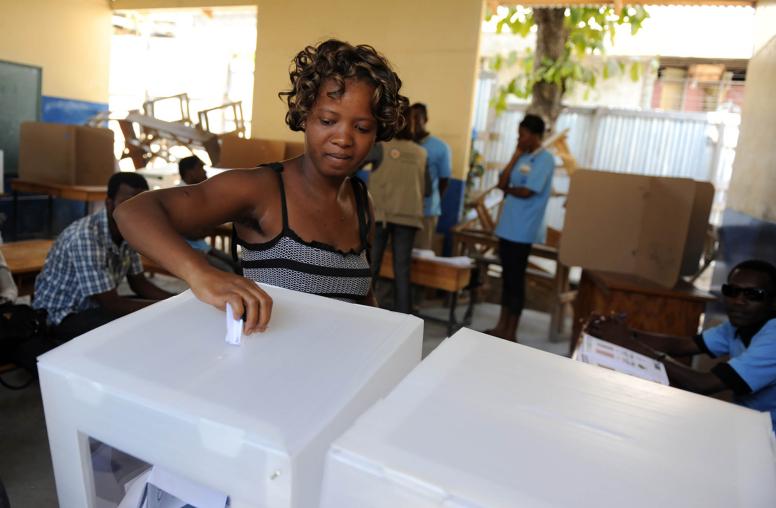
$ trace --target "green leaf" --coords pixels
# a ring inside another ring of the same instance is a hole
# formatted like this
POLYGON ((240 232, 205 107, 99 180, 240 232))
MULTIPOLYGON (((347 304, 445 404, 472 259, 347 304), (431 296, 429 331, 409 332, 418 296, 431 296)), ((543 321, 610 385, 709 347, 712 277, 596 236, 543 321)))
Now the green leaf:
POLYGON ((491 65, 492 69, 497 72, 502 69, 503 59, 502 55, 498 54, 492 59, 491 65))
POLYGON ((633 82, 639 81, 641 73, 641 64, 638 62, 633 62, 630 67, 630 76, 633 82))
POLYGON ((512 79, 509 83, 506 88, 506 92, 509 94, 517 94, 518 92, 516 81, 516 79, 512 79))
POLYGON ((530 55, 523 60, 523 70, 525 74, 528 74, 532 72, 534 67, 534 59, 533 55, 530 55))

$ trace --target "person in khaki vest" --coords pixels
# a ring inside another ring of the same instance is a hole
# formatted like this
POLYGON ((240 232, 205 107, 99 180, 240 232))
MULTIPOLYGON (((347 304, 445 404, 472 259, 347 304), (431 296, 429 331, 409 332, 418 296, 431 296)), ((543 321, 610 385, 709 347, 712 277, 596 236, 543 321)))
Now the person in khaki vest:
MULTIPOLYGON (((386 246, 390 238, 392 247, 394 276, 394 310, 411 314, 412 308, 410 277, 410 267, 412 250, 416 234, 423 226, 423 201, 428 173, 426 169, 427 157, 426 151, 413 141, 414 135, 411 122, 407 121, 404 128, 397 134, 393 140, 382 143, 382 162, 370 173, 368 185, 374 203, 376 230, 371 255, 373 280, 377 278, 386 246)), ((404 111, 405 117, 410 112, 404 111)))

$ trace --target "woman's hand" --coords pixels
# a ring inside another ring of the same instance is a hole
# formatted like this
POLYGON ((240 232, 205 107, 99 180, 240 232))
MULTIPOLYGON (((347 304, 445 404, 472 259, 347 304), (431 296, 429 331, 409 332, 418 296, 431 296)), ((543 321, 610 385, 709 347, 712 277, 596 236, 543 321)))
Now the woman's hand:
POLYGON ((194 294, 202 301, 225 311, 228 302, 233 310, 235 320, 245 316, 244 327, 244 332, 248 334, 265 331, 270 320, 273 303, 272 298, 255 283, 249 279, 209 267, 202 269, 188 281, 194 294))

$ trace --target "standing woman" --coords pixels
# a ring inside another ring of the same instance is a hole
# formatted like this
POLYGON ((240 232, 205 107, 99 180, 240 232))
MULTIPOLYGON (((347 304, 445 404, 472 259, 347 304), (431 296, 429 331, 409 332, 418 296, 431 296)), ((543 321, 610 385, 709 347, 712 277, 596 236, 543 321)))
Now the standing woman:
POLYGON ((484 332, 512 341, 517 341, 516 334, 525 299, 525 274, 532 243, 543 243, 545 238, 544 215, 551 192, 553 171, 555 164, 553 156, 541 146, 545 128, 544 120, 535 115, 527 114, 519 125, 517 147, 511 159, 500 176, 498 186, 505 194, 503 209, 495 233, 499 240, 499 254, 502 266, 502 289, 500 318, 496 328, 484 332))
POLYGON ((272 298, 252 281, 263 282, 295 290, 372 304, 370 269, 367 254, 374 224, 368 195, 361 181, 351 177, 376 141, 390 140, 403 126, 400 112, 408 107, 408 100, 399 94, 401 81, 385 58, 368 45, 354 46, 338 40, 328 40, 315 47, 307 47, 296 55, 290 72, 291 90, 279 93, 288 103, 286 122, 292 130, 305 132, 305 153, 297 158, 252 169, 227 171, 198 185, 147 192, 119 207, 114 214, 122 233, 131 245, 188 283, 198 298, 223 310, 228 302, 237 318, 245 313, 245 333, 265 330, 270 319, 272 298), (242 247, 243 277, 213 269, 183 239, 200 237, 213 228, 230 220, 235 224, 237 241, 242 247))

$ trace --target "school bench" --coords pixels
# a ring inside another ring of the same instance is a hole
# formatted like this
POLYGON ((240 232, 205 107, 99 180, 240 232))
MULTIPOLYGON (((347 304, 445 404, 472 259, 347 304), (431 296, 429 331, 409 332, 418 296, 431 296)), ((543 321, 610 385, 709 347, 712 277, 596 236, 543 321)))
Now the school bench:
POLYGON ((0 248, 19 291, 19 296, 32 295, 35 278, 42 269, 44 265, 46 257, 53 244, 53 240, 45 239, 39 239, 35 240, 29 240, 0 244, 0 248))
MULTIPOLYGON (((410 272, 410 280, 412 284, 427 288, 441 290, 449 293, 451 298, 448 319, 446 320, 423 314, 416 314, 422 318, 447 324, 447 331, 449 336, 460 328, 471 323, 473 309, 475 302, 475 295, 472 280, 473 267, 457 266, 438 261, 433 258, 413 257, 411 261, 410 272), (456 314, 458 295, 465 288, 469 293, 469 302, 462 321, 458 321, 456 314)), ((388 248, 383 255, 379 277, 392 280, 394 276, 392 252, 388 248)))

